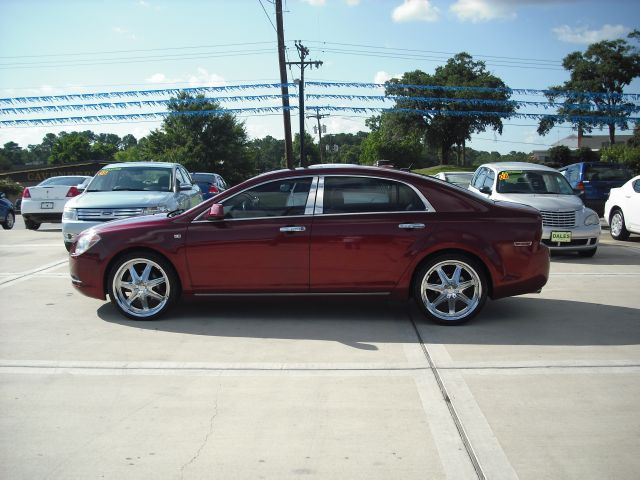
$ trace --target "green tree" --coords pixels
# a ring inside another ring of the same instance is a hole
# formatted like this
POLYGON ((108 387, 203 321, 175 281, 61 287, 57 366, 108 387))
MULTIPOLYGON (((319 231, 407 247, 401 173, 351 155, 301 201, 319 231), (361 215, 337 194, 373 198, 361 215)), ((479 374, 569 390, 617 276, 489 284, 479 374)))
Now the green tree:
MULTIPOLYGON (((572 123, 575 129, 590 133, 595 128, 607 127, 611 145, 615 144, 615 128, 627 129, 630 110, 623 108, 634 105, 623 100, 624 88, 640 75, 640 51, 626 40, 618 39, 598 42, 590 45, 584 53, 577 51, 571 53, 563 59, 563 67, 570 72, 570 79, 562 85, 549 87, 554 93, 547 94, 550 103, 564 97, 563 106, 558 109, 559 118, 546 118, 540 121, 537 132, 541 135, 545 135, 558 123, 567 122, 572 123), (588 116, 589 120, 572 118, 572 116, 588 116), (601 94, 594 97, 588 93, 601 94)), ((632 40, 640 39, 640 32, 635 30, 627 36, 632 40)))
POLYGON ((26 157, 28 156, 28 152, 23 149, 15 142, 11 141, 4 144, 4 147, 0 151, 5 159, 5 161, 9 163, 11 167, 16 167, 24 165, 26 162, 26 157))
POLYGON ((49 164, 59 164, 74 163, 91 160, 91 146, 86 134, 77 132, 61 132, 56 139, 52 147, 49 159, 49 164))
MULTIPOLYGON (((304 134, 305 135, 304 146, 305 156, 307 165, 320 164, 320 155, 318 146, 314 142, 313 137, 305 131, 304 134)), ((300 133, 295 134, 293 142, 294 162, 295 165, 300 165, 300 133)))
POLYGON ((572 163, 573 159, 572 152, 567 146, 561 145, 550 148, 548 151, 551 163, 556 164, 563 166, 567 165, 572 163))
POLYGON ((287 167, 284 160, 285 152, 285 147, 284 140, 278 140, 271 136, 268 136, 262 139, 254 139, 248 144, 254 159, 254 163, 259 172, 264 172, 287 167))
POLYGON ((205 100, 204 95, 192 96, 185 92, 180 92, 176 97, 171 99, 167 109, 175 115, 169 115, 163 122, 161 129, 151 132, 141 147, 142 156, 146 159, 162 160, 182 163, 190 171, 202 171, 219 173, 231 184, 241 181, 254 174, 255 170, 247 145, 247 134, 243 123, 237 121, 236 117, 229 113, 198 113, 209 111, 222 111, 218 103, 205 100))
POLYGON ((447 61, 446 65, 437 68, 432 76, 419 70, 405 73, 401 79, 393 79, 387 82, 386 94, 404 97, 396 100, 396 108, 401 109, 421 110, 425 113, 406 113, 394 114, 405 127, 405 132, 420 132, 426 143, 439 148, 441 164, 448 164, 452 147, 456 148, 459 163, 464 164, 466 143, 471 138, 471 134, 483 132, 489 129, 502 133, 502 119, 516 109, 513 105, 506 102, 510 97, 503 80, 487 71, 484 61, 474 61, 472 55, 462 52, 447 61), (406 88, 402 85, 413 85, 443 87, 465 87, 498 89, 489 91, 475 90, 444 90, 436 88, 432 90, 406 88), (498 103, 475 103, 470 100, 498 101, 498 103), (457 115, 447 114, 452 111, 461 113, 457 115), (481 110, 483 114, 472 114, 481 110))
POLYGON ((623 163, 635 174, 640 174, 640 145, 631 142, 627 144, 616 144, 602 149, 601 156, 602 161, 621 163, 623 163))

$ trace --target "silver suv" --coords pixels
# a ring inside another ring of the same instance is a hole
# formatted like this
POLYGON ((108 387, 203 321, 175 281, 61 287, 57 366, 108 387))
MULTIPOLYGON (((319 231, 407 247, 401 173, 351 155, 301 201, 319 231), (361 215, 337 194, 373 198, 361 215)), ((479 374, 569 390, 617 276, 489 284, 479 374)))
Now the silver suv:
POLYGON ((103 223, 107 221, 142 215, 147 215, 188 209, 203 201, 200 189, 192 180, 189 174, 180 164, 155 162, 131 162, 107 165, 96 174, 83 193, 69 201, 65 206, 62 218, 62 230, 64 242, 68 250, 79 233, 86 229, 103 223))
POLYGON ((592 257, 596 252, 601 232, 599 217, 595 211, 585 207, 581 199, 561 173, 552 168, 537 164, 522 162, 500 162, 481 165, 476 171, 468 188, 472 191, 495 200, 525 204, 538 209, 542 216, 542 242, 553 251, 575 251, 584 257, 592 257))

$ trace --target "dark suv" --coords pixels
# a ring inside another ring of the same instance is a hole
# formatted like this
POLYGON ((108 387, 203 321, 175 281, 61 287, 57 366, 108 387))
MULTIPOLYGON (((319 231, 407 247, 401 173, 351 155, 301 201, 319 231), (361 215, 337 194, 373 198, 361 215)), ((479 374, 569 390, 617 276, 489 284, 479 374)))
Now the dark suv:
POLYGON ((632 172, 623 165, 614 163, 594 162, 580 162, 558 169, 566 178, 572 187, 583 192, 581 197, 585 205, 594 210, 602 217, 604 210, 604 205, 608 197, 610 189, 619 187, 632 177, 632 172))

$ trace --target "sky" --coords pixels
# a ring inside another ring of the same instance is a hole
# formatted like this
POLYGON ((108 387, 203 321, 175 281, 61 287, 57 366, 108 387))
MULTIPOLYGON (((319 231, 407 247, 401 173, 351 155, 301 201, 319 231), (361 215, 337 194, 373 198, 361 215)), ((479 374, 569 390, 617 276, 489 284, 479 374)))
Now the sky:
MULTIPOLYGON (((224 99, 221 106, 232 109, 277 106, 279 101, 246 97, 279 94, 278 88, 248 88, 256 84, 279 84, 275 11, 272 0, 0 0, 0 99, 98 92, 133 92, 125 100, 93 99, 62 102, 32 101, 21 106, 115 102, 169 98, 169 94, 141 97, 140 91, 192 87, 238 87, 206 94, 224 99)), ((294 41, 299 40, 310 50, 307 60, 322 61, 321 67, 305 69, 305 82, 380 83, 414 69, 430 73, 462 50, 485 62, 488 70, 513 88, 542 89, 568 81, 569 73, 562 68, 562 58, 574 51, 584 51, 591 42, 625 37, 632 30, 640 27, 640 1, 634 0, 284 0, 284 28, 288 61, 299 61, 294 41)), ((474 134, 469 147, 498 152, 544 150, 560 139, 574 133, 568 125, 553 129, 546 137, 537 136, 535 119, 506 119, 502 135, 490 131, 474 134)), ((138 138, 161 126, 161 120, 144 118, 57 125, 0 127, 0 145, 12 140, 23 146, 40 143, 47 132, 91 130, 100 133, 132 134, 138 138)), ((251 138, 284 137, 280 112, 238 112, 251 138)), ((19 115, 0 112, 0 120, 161 112, 167 109, 159 105, 83 111, 37 112, 19 115)), ((364 119, 376 113, 337 111, 322 119, 327 134, 366 131, 364 119)), ((383 95, 383 90, 308 86, 305 93, 383 95)), ((322 105, 372 107, 393 105, 346 99, 307 99, 307 106, 322 105)), ((300 68, 293 66, 288 71, 289 82, 300 77, 300 68)), ((635 80, 625 92, 640 93, 640 81, 635 80)), ((292 113, 293 134, 298 131, 299 114, 292 113)), ((305 119, 306 129, 312 134, 316 119, 305 119)), ((520 112, 540 112, 533 107, 523 107, 520 112)), ((544 99, 531 96, 516 98, 531 101, 544 99)))

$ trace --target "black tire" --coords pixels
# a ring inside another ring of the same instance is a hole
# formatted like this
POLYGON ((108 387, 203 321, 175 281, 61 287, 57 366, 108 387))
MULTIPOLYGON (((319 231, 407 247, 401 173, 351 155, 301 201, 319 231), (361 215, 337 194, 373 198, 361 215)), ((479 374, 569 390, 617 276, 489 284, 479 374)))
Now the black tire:
POLYGON ((175 302, 180 294, 180 285, 174 269, 171 264, 162 257, 152 252, 140 251, 142 252, 130 252, 117 259, 112 266, 109 273, 107 287, 111 302, 124 316, 136 320, 154 320, 166 312, 175 302), (136 273, 137 278, 133 278, 131 271, 136 273), (136 297, 131 301, 132 297, 136 297))
POLYGON ((594 256, 597 250, 597 246, 596 248, 585 250, 578 251, 579 256, 583 257, 584 258, 589 258, 594 256))
POLYGON ((2 228, 6 230, 8 230, 12 229, 15 224, 15 215, 12 211, 8 212, 5 218, 4 222, 2 222, 2 228))
POLYGON ((630 233, 626 228, 623 212, 618 207, 611 212, 609 220, 610 230, 611 237, 615 239, 623 241, 629 239, 630 233))
POLYGON ((41 224, 33 221, 28 218, 23 217, 25 225, 26 228, 30 230, 38 230, 41 224))
POLYGON ((459 325, 467 322, 477 315, 482 309, 486 301, 488 290, 487 276, 483 267, 477 260, 461 254, 443 254, 430 259, 418 269, 414 278, 413 291, 414 296, 422 312, 429 320, 442 325, 459 325))

